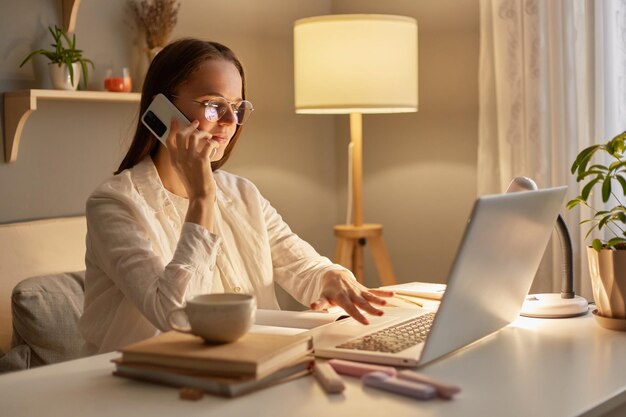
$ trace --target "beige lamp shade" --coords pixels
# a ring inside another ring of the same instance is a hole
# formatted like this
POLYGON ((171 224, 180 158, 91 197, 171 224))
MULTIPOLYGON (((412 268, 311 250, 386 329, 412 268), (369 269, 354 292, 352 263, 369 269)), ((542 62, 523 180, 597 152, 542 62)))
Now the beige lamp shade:
POLYGON ((418 108, 418 49, 417 20, 402 16, 359 14, 355 15, 333 15, 314 17, 297 20, 294 27, 295 104, 297 113, 324 113, 331 114, 354 113, 386 113, 415 112, 418 108))

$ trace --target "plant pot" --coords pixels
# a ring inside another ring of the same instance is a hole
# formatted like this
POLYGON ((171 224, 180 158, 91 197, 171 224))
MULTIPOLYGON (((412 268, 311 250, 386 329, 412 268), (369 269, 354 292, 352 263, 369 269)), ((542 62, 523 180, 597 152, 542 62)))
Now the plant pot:
MULTIPOLYGON (((597 314, 602 317, 626 322, 626 250, 613 250, 603 249, 599 252, 588 246, 587 252, 592 283, 593 296, 598 310, 597 314)), ((599 320, 597 321, 601 326, 605 327, 606 320, 599 320)))
POLYGON ((49 64, 49 70, 52 83, 55 89, 64 90, 76 90, 80 81, 81 73, 81 68, 80 63, 77 62, 72 64, 73 70, 73 83, 67 66, 54 63, 49 64))

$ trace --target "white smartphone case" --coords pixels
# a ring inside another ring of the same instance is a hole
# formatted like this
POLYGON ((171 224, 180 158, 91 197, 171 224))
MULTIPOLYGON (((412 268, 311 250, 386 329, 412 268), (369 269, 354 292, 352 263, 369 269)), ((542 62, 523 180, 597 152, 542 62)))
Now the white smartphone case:
POLYGON ((171 120, 175 118, 184 126, 190 125, 191 123, 175 106, 167 97, 162 94, 158 94, 153 100, 148 108, 141 117, 142 123, 165 145, 170 129, 171 120))

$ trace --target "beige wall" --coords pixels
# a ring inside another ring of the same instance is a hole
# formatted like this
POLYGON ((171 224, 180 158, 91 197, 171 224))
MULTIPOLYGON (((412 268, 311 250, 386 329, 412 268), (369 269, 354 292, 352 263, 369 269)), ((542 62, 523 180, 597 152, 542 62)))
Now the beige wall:
MULTIPOLYGON (((235 155, 225 168, 253 180, 295 230, 325 255, 332 256, 334 249, 332 226, 345 218, 345 178, 348 136, 347 116, 295 115, 293 107, 292 21, 302 17, 334 13, 383 13, 407 15, 419 19, 420 112, 406 115, 368 115, 364 117, 364 197, 366 221, 384 223, 386 240, 400 280, 444 280, 475 192, 477 123, 478 0, 363 1, 255 0, 183 0, 174 37, 191 36, 214 39, 230 46, 238 53, 247 69, 249 96, 257 107, 235 155)), ((134 105, 46 103, 39 106, 25 128, 17 163, 0 163, 0 222, 84 213, 84 200, 92 189, 117 167, 137 113, 134 105)), ((19 69, 18 63, 31 50, 49 43, 45 27, 60 22, 59 2, 0 0, 0 92, 21 88, 50 87, 43 59, 19 69)), ((105 67, 112 65, 129 65, 137 75, 145 65, 125 7, 127 0, 81 1, 77 27, 78 44, 97 65, 89 88, 99 89, 105 67)), ((376 275, 368 264, 368 281, 374 286, 376 275)))
MULTIPOLYGON (((385 239, 399 282, 416 280, 444 282, 476 193, 476 173, 478 102, 478 0, 395 0, 391 2, 364 0, 338 0, 333 3, 333 13, 384 13, 410 16, 417 19, 419 42, 419 109, 417 113, 389 115, 363 115, 364 214, 366 222, 383 224, 385 239)), ((337 116, 336 139, 340 191, 339 203, 345 202, 347 146, 349 139, 349 120, 337 116)), ((369 256, 366 263, 366 279, 369 285, 376 285, 378 279, 369 256)), ((344 203, 339 213, 345 218, 344 203)))

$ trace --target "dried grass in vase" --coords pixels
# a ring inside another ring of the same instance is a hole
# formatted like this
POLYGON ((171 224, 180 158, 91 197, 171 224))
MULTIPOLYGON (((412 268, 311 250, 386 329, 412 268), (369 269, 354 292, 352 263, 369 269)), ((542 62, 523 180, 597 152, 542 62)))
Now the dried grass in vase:
POLYGON ((140 0, 142 1, 129 0, 128 4, 138 26, 145 33, 147 46, 150 49, 157 47, 162 47, 166 45, 173 30, 177 22, 177 16, 180 5, 179 1, 171 0, 140 0))

